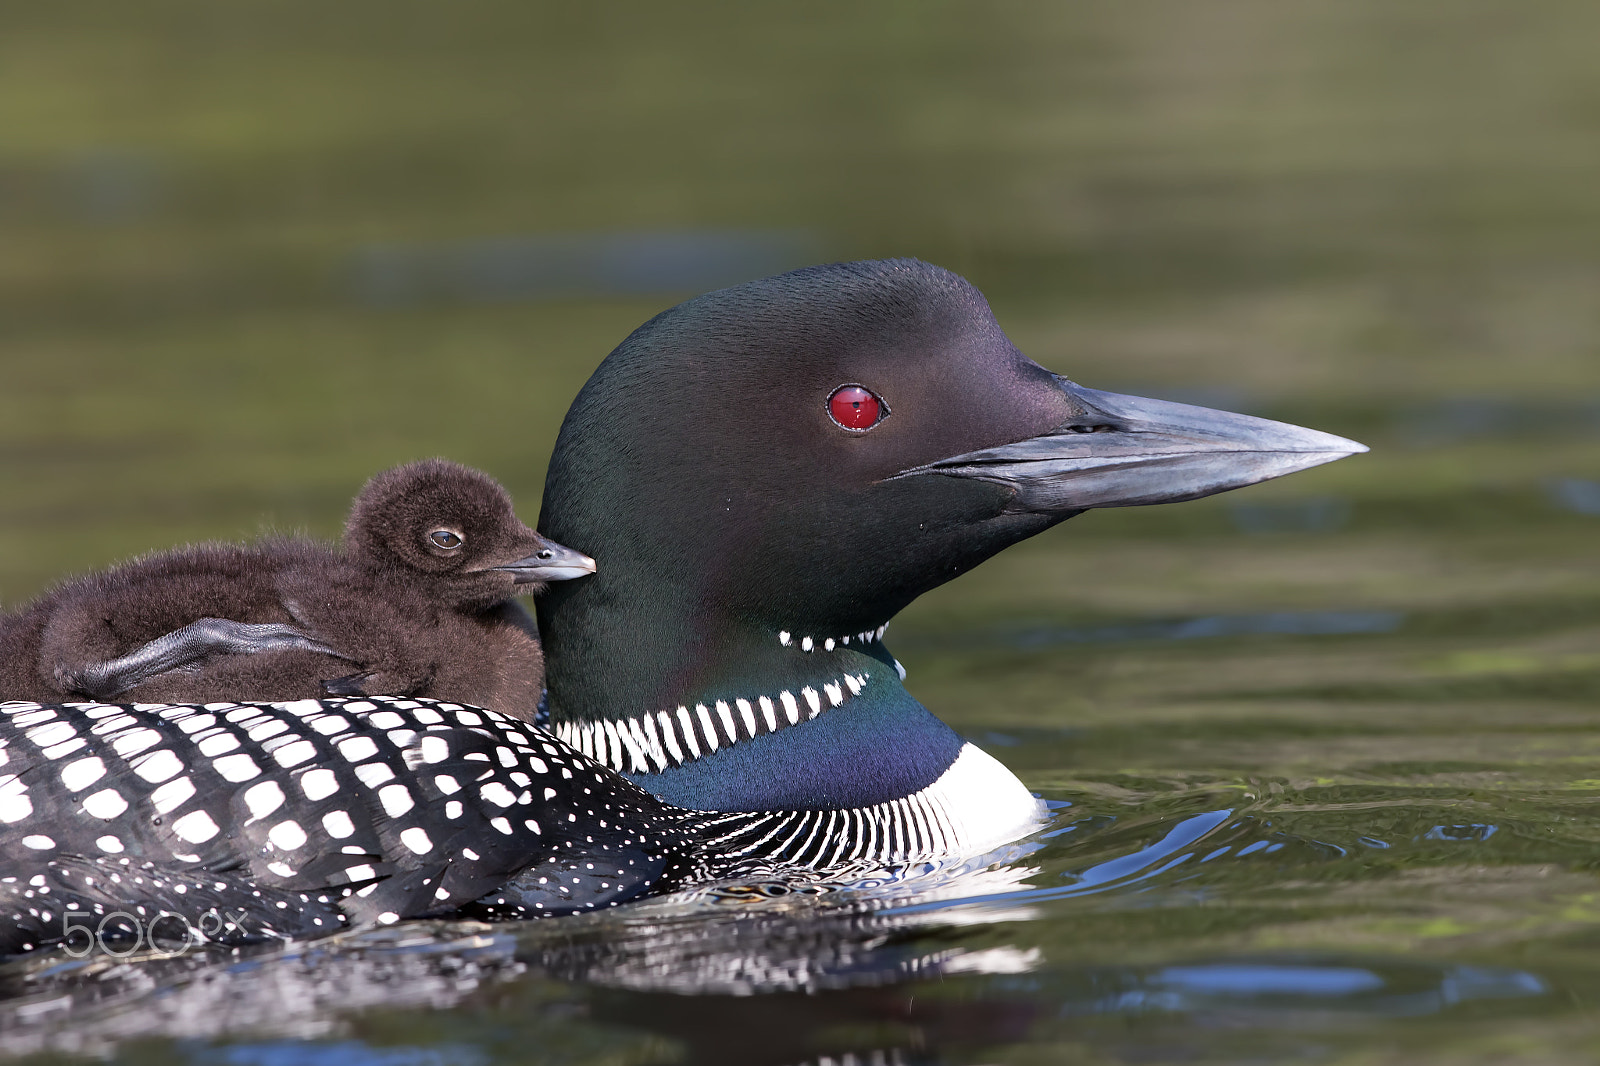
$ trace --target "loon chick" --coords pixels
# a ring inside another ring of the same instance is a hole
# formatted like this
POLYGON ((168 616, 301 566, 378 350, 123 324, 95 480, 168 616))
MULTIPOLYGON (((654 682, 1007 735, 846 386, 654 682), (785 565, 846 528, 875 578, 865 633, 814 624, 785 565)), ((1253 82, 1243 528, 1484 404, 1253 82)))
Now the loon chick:
POLYGON ((813 267, 700 296, 654 317, 608 356, 578 395, 561 429, 545 487, 540 532, 591 551, 606 565, 590 579, 556 584, 535 603, 544 644, 551 732, 455 703, 387 698, 162 708, 0 706, 0 902, 21 914, 158 898, 131 888, 82 887, 82 860, 157 862, 166 880, 219 870, 279 896, 271 908, 240 899, 260 935, 315 935, 329 895, 352 921, 392 921, 415 916, 552 914, 603 906, 758 864, 833 870, 975 855, 1037 826, 1041 805, 1005 767, 939 722, 910 695, 883 640, 885 624, 910 601, 1008 546, 1090 508, 1190 500, 1365 451, 1353 441, 1268 420, 1086 389, 1031 362, 1007 340, 980 293, 957 275, 911 259, 813 267), (77 879, 65 885, 54 864, 71 862, 77 879), (56 894, 41 902, 32 878, 56 894))
POLYGON ((436 458, 401 466, 373 477, 352 505, 342 551, 303 539, 275 539, 253 546, 201 545, 163 553, 69 583, 23 611, 0 638, 0 660, 6 663, 0 695, 40 700, 129 698, 142 702, 312 698, 328 694, 424 695, 488 706, 518 717, 531 717, 542 692, 542 660, 535 628, 513 595, 543 589, 546 581, 593 572, 592 560, 546 540, 517 520, 503 487, 483 473, 436 458))

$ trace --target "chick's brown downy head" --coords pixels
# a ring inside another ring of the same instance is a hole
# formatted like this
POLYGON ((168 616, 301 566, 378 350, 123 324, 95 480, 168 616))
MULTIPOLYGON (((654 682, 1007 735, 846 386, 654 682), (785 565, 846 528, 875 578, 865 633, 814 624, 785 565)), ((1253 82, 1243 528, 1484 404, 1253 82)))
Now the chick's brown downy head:
POLYGON ((372 478, 355 500, 345 530, 345 550, 361 565, 376 569, 406 571, 411 580, 428 579, 443 598, 457 605, 489 604, 544 588, 544 583, 594 572, 593 560, 539 535, 516 517, 510 496, 498 482, 482 472, 442 459, 428 459, 392 468, 372 478))

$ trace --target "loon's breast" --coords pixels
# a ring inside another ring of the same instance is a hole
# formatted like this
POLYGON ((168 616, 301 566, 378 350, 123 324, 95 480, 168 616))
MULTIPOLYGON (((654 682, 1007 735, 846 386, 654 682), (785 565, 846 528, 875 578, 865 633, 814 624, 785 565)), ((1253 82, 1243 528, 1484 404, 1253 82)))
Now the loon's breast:
POLYGON ((895 670, 878 663, 851 669, 832 680, 681 705, 671 709, 593 722, 562 721, 550 729, 559 739, 652 793, 683 807, 706 812, 707 844, 717 855, 823 868, 843 864, 912 862, 974 855, 1022 836, 1041 820, 1044 807, 1011 771, 981 749, 958 736, 907 694, 895 670))

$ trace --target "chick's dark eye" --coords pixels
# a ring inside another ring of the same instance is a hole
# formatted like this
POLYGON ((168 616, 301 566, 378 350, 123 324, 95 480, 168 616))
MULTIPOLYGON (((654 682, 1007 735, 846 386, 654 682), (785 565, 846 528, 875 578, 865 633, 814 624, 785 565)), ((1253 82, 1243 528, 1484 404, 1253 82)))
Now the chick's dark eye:
POLYGON ((889 415, 888 407, 877 395, 860 385, 848 384, 837 387, 828 399, 828 409, 830 416, 841 428, 855 432, 863 432, 870 429, 889 415))
POLYGON ((463 538, 452 530, 440 529, 429 533, 429 540, 437 547, 448 550, 458 548, 463 542, 463 538))

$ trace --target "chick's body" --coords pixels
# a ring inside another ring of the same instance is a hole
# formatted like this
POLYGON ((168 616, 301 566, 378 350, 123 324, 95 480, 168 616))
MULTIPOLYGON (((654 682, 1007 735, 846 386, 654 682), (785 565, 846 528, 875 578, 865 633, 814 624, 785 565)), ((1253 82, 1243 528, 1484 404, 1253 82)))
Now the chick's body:
POLYGON ((542 588, 542 581, 593 570, 587 558, 547 541, 516 519, 506 492, 488 476, 440 459, 391 469, 375 478, 357 496, 340 549, 303 538, 270 538, 254 545, 202 544, 144 557, 123 566, 67 582, 0 624, 0 698, 37 700, 108 699, 143 702, 199 702, 317 698, 331 694, 412 695, 464 702, 531 719, 543 687, 543 661, 534 621, 513 597, 542 588), (140 651, 163 639, 182 648, 180 665, 140 663, 140 651), (249 627, 271 627, 272 638, 230 642, 202 633, 211 620, 230 637, 249 627))

